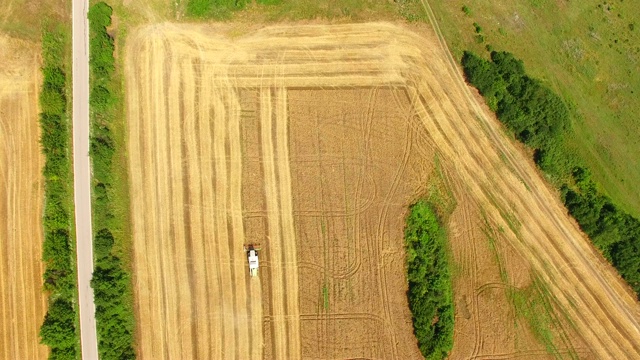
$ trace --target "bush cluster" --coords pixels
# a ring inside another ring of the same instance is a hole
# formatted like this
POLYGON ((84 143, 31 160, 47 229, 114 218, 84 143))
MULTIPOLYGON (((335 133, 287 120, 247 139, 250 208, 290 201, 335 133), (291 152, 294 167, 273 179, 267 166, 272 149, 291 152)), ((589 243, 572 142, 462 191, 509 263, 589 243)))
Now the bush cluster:
POLYGON ((45 29, 42 36, 43 72, 43 81, 40 97, 41 148, 45 156, 43 171, 45 187, 43 260, 45 264, 44 279, 44 287, 49 293, 49 307, 40 331, 41 342, 51 348, 50 359, 75 359, 78 340, 78 336, 75 325, 76 311, 74 306, 76 289, 74 254, 71 237, 71 214, 72 192, 69 186, 72 182, 69 149, 70 133, 66 91, 67 78, 64 68, 64 55, 67 45, 64 31, 60 29, 45 29))
POLYGON ((580 226, 604 255, 614 266, 635 292, 637 297, 640 296, 640 220, 620 209, 606 196, 597 190, 597 185, 591 178, 588 169, 578 166, 573 171, 574 184, 563 184, 560 189, 565 204, 570 213, 578 222, 580 226))
POLYGON ((419 201, 411 207, 406 221, 405 236, 407 255, 407 269, 409 288, 407 295, 411 311, 415 334, 422 354, 428 359, 445 359, 452 348, 453 344, 454 315, 453 294, 449 265, 445 232, 433 207, 425 201, 419 201))
POLYGON ((640 296, 640 221, 616 206, 611 199, 598 190, 598 186, 591 178, 589 170, 565 146, 564 137, 570 130, 569 112, 559 96, 536 80, 526 75, 522 61, 518 60, 511 53, 493 51, 490 62, 466 51, 461 59, 466 79, 481 92, 491 109, 495 111, 499 119, 515 134, 516 138, 534 150, 534 161, 556 184, 560 188, 563 200, 569 212, 578 222, 583 230, 633 289, 640 296))
POLYGON ((112 132, 113 121, 117 113, 115 95, 118 84, 115 77, 114 40, 107 30, 111 23, 112 8, 103 1, 92 5, 88 13, 90 32, 90 83, 91 129, 90 152, 92 161, 93 179, 92 185, 94 237, 94 260, 95 268, 91 284, 94 290, 96 310, 96 323, 99 343, 98 350, 101 359, 135 359, 135 353, 133 345, 135 326, 132 305, 132 297, 130 285, 130 276, 124 268, 121 260, 114 252, 115 239, 112 231, 114 216, 112 199, 113 163, 116 146, 112 132))

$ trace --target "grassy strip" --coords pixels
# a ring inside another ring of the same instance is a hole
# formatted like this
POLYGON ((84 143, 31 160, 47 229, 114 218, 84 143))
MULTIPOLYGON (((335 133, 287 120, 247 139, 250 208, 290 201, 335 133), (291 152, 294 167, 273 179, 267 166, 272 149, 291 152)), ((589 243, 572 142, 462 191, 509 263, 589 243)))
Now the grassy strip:
MULTIPOLYGON (((191 17, 199 18, 203 18, 226 19, 230 17, 233 11, 240 10, 244 8, 247 4, 251 2, 250 0, 188 0, 186 8, 186 14, 191 17)), ((279 4, 282 0, 257 0, 257 4, 269 4, 267 5, 279 4)))
POLYGON ((46 266, 44 274, 44 289, 49 292, 49 307, 40 331, 41 342, 51 348, 49 359, 76 359, 79 340, 76 324, 76 283, 75 254, 72 239, 72 190, 70 186, 73 182, 71 168, 69 141, 71 137, 68 112, 68 100, 66 95, 67 77, 65 70, 65 51, 68 47, 68 39, 63 28, 45 29, 42 34, 43 82, 40 98, 41 147, 45 157, 43 172, 45 180, 45 194, 43 259, 46 266))
POLYGON ((446 236, 435 209, 432 205, 424 201, 419 201, 411 207, 409 216, 406 221, 405 235, 407 254, 407 265, 409 289, 407 294, 412 315, 414 330, 422 354, 428 359, 444 359, 453 347, 454 313, 453 294, 446 241, 446 236))
POLYGON ((640 295, 640 221, 614 204, 611 199, 598 190, 598 186, 591 178, 590 172, 567 148, 564 141, 565 135, 569 130, 569 113, 566 107, 556 94, 536 80, 526 76, 522 62, 509 53, 493 51, 490 62, 469 52, 465 52, 462 63, 467 80, 479 90, 498 117, 515 135, 517 139, 534 150, 534 161, 551 179, 560 188, 563 200, 570 214, 577 220, 581 227, 603 254, 616 268, 638 295, 640 295))
POLYGON ((101 359, 135 359, 134 342, 135 327, 129 274, 124 268, 123 263, 114 247, 117 240, 114 236, 121 233, 116 213, 118 205, 114 203, 114 155, 117 149, 112 132, 113 123, 118 113, 117 101, 118 83, 115 76, 114 41, 106 30, 111 23, 112 8, 102 1, 91 6, 89 11, 90 41, 90 74, 91 138, 90 151, 93 173, 92 191, 94 236, 94 256, 95 268, 92 281, 95 295, 97 329, 99 341, 99 354, 101 359))
POLYGON ((207 19, 226 20, 231 19, 238 13, 248 13, 259 14, 258 18, 268 22, 287 20, 297 20, 323 18, 328 19, 348 19, 354 21, 358 21, 376 19, 403 18, 409 22, 426 21, 427 17, 420 0, 395 0, 391 2, 382 2, 378 0, 258 0, 254 2, 250 0, 187 0, 183 10, 187 17, 198 19, 207 19))

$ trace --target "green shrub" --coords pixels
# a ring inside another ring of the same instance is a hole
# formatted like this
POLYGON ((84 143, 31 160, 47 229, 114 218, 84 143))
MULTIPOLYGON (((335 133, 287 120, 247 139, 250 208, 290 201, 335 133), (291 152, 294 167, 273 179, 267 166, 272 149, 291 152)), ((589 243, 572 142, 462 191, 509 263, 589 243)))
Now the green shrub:
POLYGON ((59 298, 50 305, 40 330, 40 335, 43 344, 48 345, 52 350, 56 349, 68 354, 72 355, 75 360, 75 349, 77 340, 75 332, 75 314, 71 302, 59 298))
POLYGON ((408 296, 409 305, 411 310, 415 334, 422 354, 428 359, 445 359, 453 346, 454 311, 453 294, 448 259, 446 236, 435 211, 429 204, 422 200, 412 206, 406 221, 405 236, 407 255, 407 273, 409 285, 408 296))
POLYGON ((526 75, 522 62, 509 53, 492 51, 491 56, 491 61, 487 61, 469 52, 465 52, 462 59, 462 64, 467 80, 479 90, 481 94, 485 97, 490 108, 495 111, 501 121, 515 134, 516 138, 535 150, 547 151, 563 141, 562 135, 567 129, 570 123, 568 110, 559 96, 538 81, 526 75))

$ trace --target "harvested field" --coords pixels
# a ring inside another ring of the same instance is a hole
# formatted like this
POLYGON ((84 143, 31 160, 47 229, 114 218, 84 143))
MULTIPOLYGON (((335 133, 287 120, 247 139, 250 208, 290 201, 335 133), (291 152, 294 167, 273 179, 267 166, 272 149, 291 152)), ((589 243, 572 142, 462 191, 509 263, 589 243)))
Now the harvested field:
POLYGON ((46 358, 48 354, 46 346, 40 345, 38 333, 46 311, 46 296, 42 289, 42 278, 44 269, 42 261, 42 219, 43 185, 41 171, 43 163, 39 142, 38 97, 40 87, 39 49, 37 45, 13 39, 0 34, 0 61, 3 65, 0 70, 0 146, 0 254, 0 359, 33 359, 46 358))
MULTIPOLYGON (((125 54, 136 306, 140 357, 151 359, 186 358, 419 358, 405 295, 403 226, 407 205, 426 189, 436 152, 455 188, 454 195, 461 203, 452 217, 454 260, 476 266, 492 262, 464 256, 487 239, 477 235, 481 212, 491 226, 502 231, 500 249, 505 249, 510 287, 526 287, 535 274, 573 325, 557 351, 601 358, 629 358, 640 352, 637 302, 601 257, 591 247, 524 155, 501 132, 498 123, 479 108, 431 35, 422 36, 390 24, 271 26, 232 41, 224 36, 229 27, 161 24, 139 28, 129 37, 125 54), (262 243, 260 277, 249 278, 243 243, 262 243)), ((546 356, 545 347, 535 344, 532 333, 523 333, 519 346, 500 346, 503 339, 491 332, 514 318, 505 299, 500 321, 485 318, 495 304, 491 299, 493 277, 478 274, 477 280, 456 282, 457 318, 473 319, 474 326, 462 328, 476 340, 475 346, 453 351, 464 357, 546 356)), ((464 343, 458 330, 456 340, 464 343)))

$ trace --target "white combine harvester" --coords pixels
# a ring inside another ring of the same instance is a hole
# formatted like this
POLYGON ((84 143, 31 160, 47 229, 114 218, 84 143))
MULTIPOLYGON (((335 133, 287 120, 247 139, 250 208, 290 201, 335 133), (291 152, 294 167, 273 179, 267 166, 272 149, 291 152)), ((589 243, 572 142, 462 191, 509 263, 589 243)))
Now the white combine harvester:
POLYGON ((247 257, 249 266, 250 276, 253 277, 257 276, 258 272, 259 264, 258 251, 261 249, 254 244, 244 245, 244 250, 247 254, 247 257))

